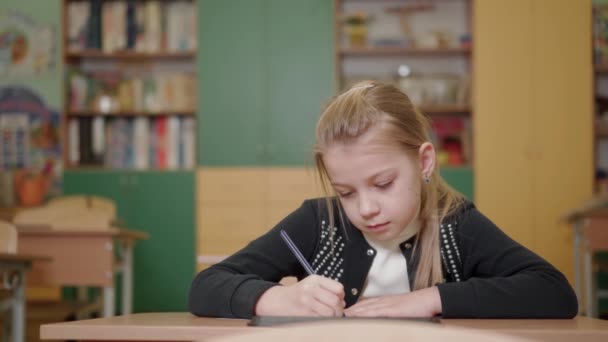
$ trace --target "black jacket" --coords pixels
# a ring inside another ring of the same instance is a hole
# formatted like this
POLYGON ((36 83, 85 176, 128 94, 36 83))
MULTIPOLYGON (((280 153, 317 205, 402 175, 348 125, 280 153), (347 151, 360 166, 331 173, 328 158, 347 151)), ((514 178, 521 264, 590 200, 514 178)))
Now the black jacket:
MULTIPOLYGON (((438 284, 443 309, 442 316, 448 318, 570 318, 577 314, 578 306, 575 294, 565 277, 549 263, 511 239, 482 214, 470 203, 465 203, 457 213, 445 219, 441 226, 441 251, 445 282, 438 284)), ((345 222, 336 224, 339 228, 329 228, 324 198, 305 201, 302 206, 284 219, 274 228, 225 260, 199 273, 192 283, 189 295, 189 311, 199 316, 251 318, 255 304, 262 293, 286 276, 295 276, 300 280, 307 275, 280 237, 280 229, 286 231, 318 274, 337 280, 344 285, 347 308, 358 300, 376 252, 366 241, 360 231, 345 218, 345 222)), ((417 253, 412 254, 415 237, 399 245, 408 263, 409 280, 413 282, 417 261, 417 253)))

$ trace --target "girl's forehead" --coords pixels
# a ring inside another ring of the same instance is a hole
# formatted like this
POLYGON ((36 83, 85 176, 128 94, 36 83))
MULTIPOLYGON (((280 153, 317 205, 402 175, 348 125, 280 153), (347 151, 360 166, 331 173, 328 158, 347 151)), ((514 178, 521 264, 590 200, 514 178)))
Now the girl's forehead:
POLYGON ((376 127, 374 127, 357 137, 335 141, 327 147, 326 155, 339 154, 389 154, 393 153, 398 154, 404 154, 405 152, 397 142, 387 136, 385 131, 376 127))

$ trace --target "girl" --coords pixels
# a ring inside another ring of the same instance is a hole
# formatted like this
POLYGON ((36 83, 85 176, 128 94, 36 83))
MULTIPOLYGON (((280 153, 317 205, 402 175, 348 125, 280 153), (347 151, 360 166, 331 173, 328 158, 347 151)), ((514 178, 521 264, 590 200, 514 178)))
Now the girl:
POLYGON ((510 238, 444 182, 437 171, 434 146, 429 142, 429 122, 414 107, 406 95, 393 86, 367 81, 355 86, 331 101, 318 122, 316 135, 315 162, 325 190, 332 189, 333 197, 308 200, 273 229, 224 261, 199 273, 192 283, 189 295, 189 309, 194 315, 205 316, 248 318, 254 315, 293 315, 405 317, 426 317, 435 316, 469 318, 570 318, 576 315, 578 308, 576 296, 564 276, 550 264, 510 238), (308 276, 280 237, 280 230, 285 230, 312 266, 317 275, 308 276), (277 284, 284 276, 296 276, 300 281, 287 287, 277 284))

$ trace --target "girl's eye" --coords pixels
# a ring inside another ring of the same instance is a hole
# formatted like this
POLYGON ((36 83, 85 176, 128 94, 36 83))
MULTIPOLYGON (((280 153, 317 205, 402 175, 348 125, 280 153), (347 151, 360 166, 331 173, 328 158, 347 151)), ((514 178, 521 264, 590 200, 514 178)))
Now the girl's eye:
POLYGON ((338 192, 338 196, 342 198, 346 198, 352 195, 353 192, 338 192))
POLYGON ((389 187, 389 186, 393 184, 393 181, 388 181, 390 182, 380 183, 382 184, 378 184, 375 186, 381 189, 385 189, 389 187))

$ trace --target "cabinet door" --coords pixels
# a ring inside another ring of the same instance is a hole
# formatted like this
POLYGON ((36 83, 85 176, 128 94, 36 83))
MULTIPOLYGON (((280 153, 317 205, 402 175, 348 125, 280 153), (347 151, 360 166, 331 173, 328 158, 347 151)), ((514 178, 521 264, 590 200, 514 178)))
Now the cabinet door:
POLYGON ((533 15, 529 0, 492 1, 474 1, 475 11, 473 26, 475 41, 473 45, 475 68, 473 84, 474 125, 474 140, 475 200, 482 212, 490 218, 513 238, 532 249, 535 247, 534 232, 534 217, 535 213, 533 197, 535 187, 531 173, 532 151, 530 143, 532 137, 541 127, 535 128, 533 124, 532 91, 534 85, 531 73, 534 66, 531 59, 531 49, 535 44, 530 33, 533 29, 533 15), (517 23, 511 18, 518 18, 517 23))
POLYGON ((128 185, 130 180, 125 173, 119 171, 115 172, 99 171, 76 171, 70 170, 64 172, 63 185, 64 194, 69 195, 94 195, 104 197, 113 200, 117 208, 117 217, 124 220, 129 210, 129 190, 128 185))
POLYGON ((593 155, 592 50, 591 44, 592 28, 591 14, 593 9, 590 1, 546 0, 534 0, 532 9, 535 14, 533 34, 535 44, 533 58, 534 67, 531 71, 536 85, 533 90, 534 100, 532 106, 537 130, 532 143, 539 150, 534 159, 533 176, 535 188, 535 227, 536 251, 559 267, 568 275, 572 269, 572 230, 559 219, 567 212, 592 196, 593 192, 594 161, 593 155))
POLYGON ((468 167, 458 167, 454 168, 446 168, 440 169, 440 173, 447 183, 455 189, 464 195, 469 200, 474 200, 473 196, 474 192, 473 187, 473 176, 474 174, 472 168, 468 167))
POLYGON ((269 102, 267 122, 268 128, 268 165, 281 165, 308 166, 312 165, 312 149, 315 134, 314 129, 323 106, 333 94, 335 86, 333 2, 325 0, 267 0, 267 44, 266 57, 268 65, 268 90, 269 102))
POLYGON ((137 173, 132 183, 131 204, 127 219, 130 227, 149 233, 151 239, 139 242, 135 250, 134 299, 133 308, 135 312, 168 311, 186 311, 187 293, 195 271, 195 243, 194 214, 195 192, 194 172, 155 172, 137 173))
POLYGON ((229 166, 260 165, 264 163, 264 156, 266 127, 263 121, 267 111, 269 96, 267 89, 267 42, 266 38, 265 9, 261 1, 241 0, 223 1, 205 0, 199 2, 198 24, 199 50, 197 54, 197 68, 199 76, 198 99, 199 120, 198 127, 198 161, 201 166, 229 166))

